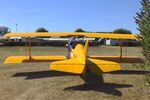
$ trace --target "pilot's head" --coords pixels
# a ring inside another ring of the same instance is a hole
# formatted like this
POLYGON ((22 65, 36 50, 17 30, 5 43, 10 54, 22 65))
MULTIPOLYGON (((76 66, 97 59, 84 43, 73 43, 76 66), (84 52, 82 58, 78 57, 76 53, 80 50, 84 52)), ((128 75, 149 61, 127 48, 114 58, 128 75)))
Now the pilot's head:
POLYGON ((69 39, 71 40, 75 40, 75 36, 74 36, 69 39))

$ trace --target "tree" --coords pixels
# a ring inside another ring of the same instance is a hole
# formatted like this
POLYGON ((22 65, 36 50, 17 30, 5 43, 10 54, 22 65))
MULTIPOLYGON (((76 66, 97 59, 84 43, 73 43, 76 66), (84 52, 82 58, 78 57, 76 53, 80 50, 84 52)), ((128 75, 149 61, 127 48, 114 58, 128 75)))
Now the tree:
POLYGON ((0 26, 0 35, 4 35, 4 34, 8 33, 9 28, 5 26, 0 26))
MULTIPOLYGON (((82 29, 82 28, 78 28, 74 31, 77 32, 87 32, 82 29)), ((83 36, 78 36, 78 37, 83 39, 85 37, 83 36)))
MULTIPOLYGON (((39 28, 35 31, 38 32, 48 32, 48 30, 42 27, 40 28, 39 28)), ((52 36, 42 36, 39 38, 50 38, 52 36)))
POLYGON ((113 31, 114 33, 125 34, 131 34, 133 33, 129 30, 121 28, 120 28, 118 29, 117 29, 113 31))
POLYGON ((150 65, 150 1, 148 0, 142 0, 141 2, 142 8, 141 8, 139 13, 136 13, 135 21, 138 26, 138 28, 137 28, 140 32, 140 34, 139 39, 141 40, 141 44, 143 48, 143 51, 142 52, 146 59, 145 66, 145 68, 150 65))
POLYGON ((79 28, 78 29, 77 28, 75 32, 85 32, 83 29, 79 28))
POLYGON ((42 27, 40 28, 39 28, 35 31, 38 32, 48 32, 48 30, 42 27))

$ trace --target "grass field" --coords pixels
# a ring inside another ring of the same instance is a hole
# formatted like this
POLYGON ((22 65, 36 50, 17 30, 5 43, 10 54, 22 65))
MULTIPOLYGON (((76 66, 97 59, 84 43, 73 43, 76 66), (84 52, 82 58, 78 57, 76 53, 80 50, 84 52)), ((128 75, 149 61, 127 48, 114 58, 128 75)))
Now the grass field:
MULTIPOLYGON (((83 85, 84 82, 80 78, 79 76, 73 75, 57 72, 51 71, 49 70, 50 62, 33 63, 13 64, 3 64, 4 59, 8 56, 13 55, 26 55, 25 48, 23 47, 0 47, 0 100, 56 100, 110 100, 150 100, 150 88, 147 87, 147 83, 144 76, 145 71, 141 71, 136 67, 141 65, 137 64, 120 64, 122 65, 122 69, 123 70, 118 73, 109 74, 105 74, 103 75, 105 84, 98 86, 94 86, 86 88, 83 85)), ((32 54, 35 55, 65 55, 67 51, 68 50, 64 47, 33 47, 32 50, 32 54)), ((114 46, 100 46, 98 47, 91 47, 90 46, 88 55, 118 55, 119 48, 114 46)), ((133 56, 137 56, 142 58, 141 49, 138 47, 129 47, 128 49, 128 53, 127 55, 133 56)))

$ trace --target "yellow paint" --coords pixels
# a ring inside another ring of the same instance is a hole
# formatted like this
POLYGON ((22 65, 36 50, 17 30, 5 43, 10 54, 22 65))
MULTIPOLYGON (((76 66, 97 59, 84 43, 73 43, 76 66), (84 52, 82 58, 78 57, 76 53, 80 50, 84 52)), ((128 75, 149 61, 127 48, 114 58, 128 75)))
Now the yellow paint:
POLYGON ((101 60, 94 59, 88 58, 88 60, 89 60, 87 64, 89 69, 94 73, 98 75, 103 73, 110 72, 114 71, 121 70, 121 68, 119 64, 119 63, 109 61, 101 60))
POLYGON ((85 66, 86 65, 76 59, 68 59, 70 60, 58 61, 51 63, 50 68, 51 70, 55 70, 58 71, 71 73, 78 74, 82 74, 85 66))
MULTIPOLYGON (((75 48, 76 49, 72 49, 73 57, 71 59, 62 61, 58 61, 54 62, 50 65, 50 69, 53 70, 59 71, 72 73, 79 74, 83 74, 84 72, 84 70, 86 66, 86 61, 87 47, 89 46, 85 46, 85 48, 82 46, 84 45, 78 44, 77 45, 75 48)), ((88 45, 88 41, 85 43, 88 45)))
POLYGON ((77 45, 74 50, 73 48, 72 51, 74 56, 71 59, 62 61, 58 61, 54 62, 50 65, 50 69, 53 70, 59 71, 72 73, 79 74, 84 74, 86 70, 85 70, 87 66, 93 73, 94 73, 98 75, 103 73, 108 72, 119 70, 122 68, 120 67, 119 63, 108 61, 94 59, 88 58, 87 60, 87 53, 88 45, 88 41, 86 41, 86 43, 84 47, 80 44, 77 44, 77 45))
POLYGON ((127 34, 118 34, 114 33, 116 34, 112 33, 107 34, 109 33, 92 33, 78 32, 38 32, 40 33, 35 32, 37 33, 33 32, 24 33, 26 32, 22 33, 24 32, 20 33, 22 32, 18 33, 8 33, 3 36, 6 37, 36 37, 41 36, 39 37, 45 36, 43 37, 48 36, 83 36, 87 37, 100 38, 105 38, 120 39, 137 39, 137 35, 127 34))
MULTIPOLYGON (((55 61, 60 60, 64 60, 67 58, 64 56, 32 56, 31 59, 31 61, 55 61)), ((14 64, 21 63, 25 61, 29 61, 29 56, 11 56, 7 58, 4 62, 4 64, 14 64)))
MULTIPOLYGON (((92 55, 87 57, 97 59, 105 58, 109 58, 112 59, 116 58, 120 58, 120 56, 102 56, 92 55)), ((122 60, 124 58, 139 58, 135 56, 131 56, 125 57, 127 56, 122 56, 122 60)))
POLYGON ((21 63, 25 60, 29 59, 29 57, 23 56, 9 56, 11 57, 7 57, 4 62, 4 64, 14 64, 21 63))
MULTIPOLYGON (((98 59, 103 58, 109 58, 113 59, 116 58, 120 58, 120 56, 99 56, 95 55, 91 55, 87 57, 92 58, 98 59)), ((136 56, 131 56, 125 57, 127 56, 122 56, 122 58, 139 58, 136 56)))
POLYGON ((122 56, 121 60, 120 57, 121 56, 88 56, 89 58, 102 60, 111 61, 119 63, 144 63, 144 60, 141 58, 134 56, 122 56))
POLYGON ((74 50, 73 48, 72 50, 74 57, 71 59, 75 59, 78 60, 78 61, 83 63, 84 65, 86 61, 85 62, 86 58, 86 54, 84 53, 84 49, 82 45, 81 44, 77 44, 77 45, 74 50))

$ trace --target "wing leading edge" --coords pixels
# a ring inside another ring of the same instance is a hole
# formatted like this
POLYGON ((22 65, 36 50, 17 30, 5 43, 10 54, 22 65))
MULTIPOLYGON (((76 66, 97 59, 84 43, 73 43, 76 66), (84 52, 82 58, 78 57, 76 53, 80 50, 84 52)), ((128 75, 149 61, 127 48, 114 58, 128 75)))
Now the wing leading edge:
POLYGON ((137 35, 129 34, 118 34, 114 33, 116 34, 112 33, 107 34, 109 33, 92 33, 78 32, 41 32, 37 33, 39 32, 34 33, 36 32, 32 32, 30 33, 8 33, 3 36, 6 37, 40 37, 44 36, 42 37, 49 36, 83 36, 87 37, 100 38, 105 38, 120 39, 132 39, 137 40, 137 35))

